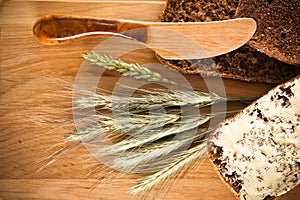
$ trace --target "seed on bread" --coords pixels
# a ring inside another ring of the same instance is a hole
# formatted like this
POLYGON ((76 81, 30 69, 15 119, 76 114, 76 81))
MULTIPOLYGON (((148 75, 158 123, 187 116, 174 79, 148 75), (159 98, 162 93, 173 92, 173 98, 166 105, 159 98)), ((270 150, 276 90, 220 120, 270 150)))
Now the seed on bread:
POLYGON ((223 179, 241 199, 269 199, 277 197, 286 193, 300 183, 300 76, 293 80, 277 87, 272 90, 267 94, 249 106, 236 116, 223 122, 210 137, 208 143, 208 150, 210 159, 223 179))

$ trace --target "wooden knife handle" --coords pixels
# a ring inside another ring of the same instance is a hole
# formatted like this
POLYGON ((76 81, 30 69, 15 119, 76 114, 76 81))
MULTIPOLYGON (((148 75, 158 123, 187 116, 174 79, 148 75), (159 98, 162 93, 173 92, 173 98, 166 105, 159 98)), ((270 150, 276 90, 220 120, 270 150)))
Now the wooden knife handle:
POLYGON ((80 39, 104 35, 109 36, 114 35, 134 39, 139 41, 145 43, 147 47, 151 48, 163 58, 168 60, 195 59, 213 57, 227 53, 236 49, 248 42, 256 30, 256 22, 250 18, 243 18, 211 22, 170 23, 156 22, 145 22, 117 19, 119 20, 101 19, 86 17, 62 15, 48 15, 40 18, 33 26, 33 33, 35 37, 40 43, 47 44, 58 44, 80 39))
POLYGON ((147 41, 147 31, 144 29, 137 29, 138 28, 148 27, 141 23, 123 20, 119 20, 99 19, 83 17, 77 17, 65 15, 46 15, 37 20, 33 27, 33 33, 35 37, 40 43, 47 44, 53 44, 66 43, 75 40, 104 35, 108 36, 115 35, 123 37, 132 37, 142 42, 147 41), (131 28, 136 30, 130 32, 131 28), (123 32, 128 31, 125 33, 123 32))

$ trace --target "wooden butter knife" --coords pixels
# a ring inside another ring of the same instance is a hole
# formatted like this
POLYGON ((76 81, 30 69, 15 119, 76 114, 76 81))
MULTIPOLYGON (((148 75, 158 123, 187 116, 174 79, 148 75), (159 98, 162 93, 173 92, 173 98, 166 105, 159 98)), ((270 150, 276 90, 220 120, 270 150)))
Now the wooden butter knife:
POLYGON ((110 36, 113 35, 135 39, 146 44, 146 46, 154 50, 162 57, 169 60, 190 59, 197 59, 218 56, 234 50, 245 44, 252 37, 256 30, 256 22, 250 18, 240 18, 229 20, 210 22, 186 22, 180 23, 158 22, 145 22, 129 20, 101 19, 86 17, 63 15, 46 15, 37 20, 33 27, 33 34, 38 41, 43 44, 58 44, 70 42, 75 40, 104 35, 110 36))

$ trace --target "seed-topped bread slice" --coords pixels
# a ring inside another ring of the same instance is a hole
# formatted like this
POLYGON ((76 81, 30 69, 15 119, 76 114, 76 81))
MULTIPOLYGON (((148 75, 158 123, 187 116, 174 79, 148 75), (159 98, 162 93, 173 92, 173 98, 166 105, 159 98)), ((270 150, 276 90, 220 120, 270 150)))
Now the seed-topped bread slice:
MULTIPOLYGON (((186 74, 200 74, 204 76, 218 76, 235 79, 250 81, 272 83, 282 83, 300 74, 300 66, 292 66, 262 53, 246 44, 240 48, 227 54, 210 59, 192 60, 165 60, 158 56, 160 62, 178 70, 179 71, 186 74)), ((166 6, 160 20, 166 22, 193 22, 200 21, 204 22, 209 21, 225 20, 234 18, 239 2, 239 0, 207 0, 203 1, 185 0, 167 0, 166 6)))
POLYGON ((277 197, 286 193, 300 183, 300 75, 298 77, 289 82, 278 86, 249 106, 236 116, 221 123, 214 133, 210 137, 208 141, 208 151, 209 157, 223 179, 241 199, 252 199, 250 200, 271 199, 277 197))
POLYGON ((270 56, 289 64, 296 65, 300 64, 300 0, 241 0, 236 13, 236 17, 249 17, 254 19, 257 23, 257 31, 249 43, 250 46, 270 56))

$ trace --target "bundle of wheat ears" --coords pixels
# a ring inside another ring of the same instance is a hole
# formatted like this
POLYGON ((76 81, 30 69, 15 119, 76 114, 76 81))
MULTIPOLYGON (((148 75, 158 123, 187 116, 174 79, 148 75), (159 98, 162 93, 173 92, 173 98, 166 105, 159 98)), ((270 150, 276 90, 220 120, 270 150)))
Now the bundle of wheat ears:
POLYGON ((232 98, 224 97, 215 93, 192 88, 187 91, 188 86, 183 86, 173 81, 166 78, 159 74, 137 64, 129 64, 119 59, 115 59, 109 56, 95 53, 88 53, 83 57, 92 64, 103 67, 108 70, 118 71, 123 76, 128 76, 137 79, 142 79, 151 82, 174 85, 185 90, 172 90, 172 93, 166 89, 155 89, 151 90, 143 89, 137 89, 140 95, 128 98, 121 95, 112 94, 108 92, 94 93, 76 99, 76 109, 95 109, 95 113, 93 117, 97 119, 97 124, 88 125, 79 129, 76 133, 69 134, 65 137, 67 142, 83 142, 88 143, 94 140, 99 136, 107 138, 111 141, 110 145, 102 146, 96 146, 94 156, 102 160, 109 156, 109 165, 114 169, 129 173, 141 173, 146 175, 141 179, 137 180, 137 184, 129 189, 130 194, 135 194, 149 190, 155 185, 168 179, 179 172, 184 170, 196 160, 203 158, 206 154, 206 137, 214 128, 201 126, 218 115, 225 114, 229 112, 205 113, 199 113, 199 109, 211 106, 218 103, 228 101, 251 101, 255 99, 251 98, 232 98), (182 107, 191 107, 197 110, 196 114, 183 113, 182 107))

